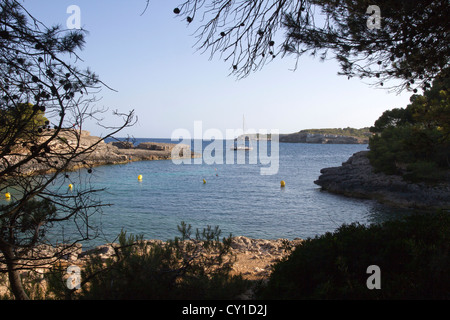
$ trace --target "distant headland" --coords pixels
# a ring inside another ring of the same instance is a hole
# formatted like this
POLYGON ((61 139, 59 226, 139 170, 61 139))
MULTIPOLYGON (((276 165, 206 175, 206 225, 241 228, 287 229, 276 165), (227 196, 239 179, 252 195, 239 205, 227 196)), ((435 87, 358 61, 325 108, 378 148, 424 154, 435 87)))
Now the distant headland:
MULTIPOLYGON (((305 129, 298 132, 287 134, 279 134, 279 142, 292 143, 304 143, 327 144, 368 144, 369 138, 372 134, 369 130, 369 127, 357 129, 348 127, 346 128, 337 128, 315 129, 305 129)), ((247 137, 252 140, 258 140, 263 139, 272 140, 272 134, 267 134, 252 133, 248 134, 242 135, 236 139, 242 139, 243 136, 247 137)))
POLYGON ((353 154, 346 162, 343 162, 341 166, 336 167, 324 168, 320 171, 321 175, 314 183, 318 185, 324 190, 335 194, 339 194, 355 198, 369 199, 373 199, 385 204, 396 207, 410 208, 426 210, 450 209, 450 174, 442 182, 431 183, 406 181, 401 175, 388 175, 381 172, 377 172, 371 164, 368 155, 368 151, 361 151, 353 154))

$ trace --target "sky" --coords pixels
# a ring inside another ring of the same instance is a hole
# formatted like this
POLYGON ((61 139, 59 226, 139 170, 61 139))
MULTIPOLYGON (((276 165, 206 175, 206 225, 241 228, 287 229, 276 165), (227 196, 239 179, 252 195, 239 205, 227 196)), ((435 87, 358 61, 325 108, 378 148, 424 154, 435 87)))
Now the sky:
MULTIPOLYGON (((104 115, 107 124, 119 124, 112 115, 113 109, 124 113, 134 110, 138 120, 135 125, 120 132, 118 136, 131 136, 137 138, 169 138, 176 129, 184 129, 194 134, 194 123, 200 120, 203 132, 209 129, 219 130, 225 136, 226 129, 242 129, 242 117, 245 116, 245 128, 249 130, 277 130, 281 133, 291 133, 310 128, 339 128, 350 127, 359 128, 371 126, 385 110, 404 107, 408 104, 411 93, 405 92, 400 95, 381 88, 375 88, 360 79, 350 79, 337 75, 339 67, 335 60, 320 61, 311 57, 302 57, 296 70, 294 57, 277 58, 262 69, 240 80, 230 74, 230 65, 217 55, 211 59, 209 53, 202 53, 196 50, 194 32, 197 25, 188 23, 174 14, 173 9, 181 2, 169 0, 151 0, 146 12, 142 15, 147 0, 89 0, 23 0, 24 7, 36 18, 48 26, 58 24, 65 27, 72 13, 66 9, 73 4, 80 8, 80 19, 82 28, 88 31, 85 48, 78 53, 82 59, 81 66, 87 66, 99 76, 101 80, 115 90, 103 89, 96 107, 109 109, 104 115)), ((106 130, 92 122, 83 127, 93 135, 104 136, 106 130)))

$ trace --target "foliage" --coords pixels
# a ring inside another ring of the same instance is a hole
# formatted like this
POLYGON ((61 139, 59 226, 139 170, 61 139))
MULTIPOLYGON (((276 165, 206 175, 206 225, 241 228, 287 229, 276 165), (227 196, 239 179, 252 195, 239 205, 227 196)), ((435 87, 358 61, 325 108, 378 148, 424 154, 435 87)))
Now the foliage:
POLYGON ((22 128, 21 132, 20 137, 26 139, 31 135, 36 135, 36 133, 41 132, 48 126, 49 120, 43 115, 46 113, 39 108, 30 103, 19 103, 10 106, 7 110, 0 109, 0 122, 3 126, 0 126, 0 134, 6 136, 12 132, 5 131, 9 128, 13 127, 18 128, 22 128))
POLYGON ((245 76, 280 56, 291 54, 297 57, 310 54, 324 60, 331 55, 341 66, 341 75, 375 79, 377 85, 382 85, 391 79, 399 79, 401 83, 394 86, 400 91, 404 89, 415 90, 429 87, 435 76, 448 65, 449 53, 449 35, 447 31, 447 22, 450 10, 447 0, 378 0, 374 1, 358 0, 333 1, 329 0, 263 0, 249 1, 241 0, 229 1, 183 0, 173 12, 187 21, 189 25, 199 23, 195 35, 199 49, 221 56, 229 63, 232 72, 240 76, 245 76), (380 8, 381 24, 379 29, 368 28, 368 20, 373 18, 368 5, 376 5, 380 8), (280 30, 284 31, 284 35, 279 37, 280 30))
POLYGON ((14 217, 4 217, 2 213, 11 210, 11 206, 18 205, 15 203, 8 205, 4 205, 0 206, 0 238, 9 241, 14 241, 16 246, 27 246, 36 242, 39 237, 45 237, 52 220, 56 219, 56 206, 51 202, 47 200, 37 200, 33 199, 25 203, 25 205, 21 206, 14 217), (38 236, 35 232, 36 228, 40 230, 38 236))
MULTIPOLYGON (((246 290, 249 285, 239 276, 230 276, 233 257, 230 252, 231 236, 220 241, 219 238, 221 231, 217 228, 206 227, 201 233, 198 229, 194 239, 191 235, 191 226, 182 223, 179 229, 182 235, 165 243, 153 243, 145 241, 140 237, 131 235, 127 237, 123 231, 119 238, 119 246, 115 249, 116 255, 104 261, 95 256, 88 262, 83 271, 82 278, 87 279, 81 291, 76 297, 80 299, 224 299, 235 298, 246 290)), ((64 287, 60 281, 59 286, 52 285, 53 290, 62 298, 64 287)))
POLYGON ((432 214, 416 214, 405 218, 367 226, 356 223, 339 227, 336 231, 305 240, 284 260, 276 264, 267 285, 260 290, 258 297, 264 299, 450 299, 450 276, 448 272, 450 268, 450 214, 442 211, 432 214), (368 289, 366 283, 369 276, 366 269, 372 265, 377 265, 381 271, 381 289, 368 289))
MULTIPOLYGON (((21 280, 22 265, 17 265, 17 261, 21 261, 42 244, 48 244, 47 231, 54 226, 54 222, 71 221, 76 230, 73 237, 62 236, 64 240, 73 243, 90 237, 92 233, 89 217, 100 210, 101 203, 93 199, 92 194, 96 192, 88 183, 68 194, 67 188, 69 176, 64 173, 75 161, 83 161, 102 140, 85 147, 80 142, 83 123, 88 119, 99 119, 98 115, 105 111, 91 105, 98 100, 94 96, 105 86, 90 69, 80 70, 73 65, 79 61, 78 51, 85 45, 85 30, 64 30, 59 26, 47 27, 25 9, 21 0, 1 0, 0 5, 0 194, 11 193, 8 203, 0 208, 1 231, 0 236, 0 272, 8 272, 11 289, 16 299, 29 299, 21 280), (59 137, 64 135, 72 143, 61 146, 59 137)), ((128 114, 120 114, 120 126, 103 128, 108 131, 102 138, 107 138, 132 123, 133 111, 128 114)))
POLYGON ((399 89, 427 88, 436 75, 448 65, 449 54, 448 35, 446 31, 447 17, 450 11, 447 0, 405 0, 397 1, 379 0, 370 2, 362 0, 357 1, 351 0, 338 1, 320 0, 310 1, 313 6, 320 10, 322 17, 312 16, 310 12, 296 12, 288 13, 285 24, 288 31, 286 43, 287 51, 297 54, 302 54, 308 52, 314 55, 321 53, 324 59, 329 51, 333 53, 335 58, 341 65, 341 74, 350 77, 371 78, 376 79, 378 85, 382 85, 387 81, 394 78, 402 80, 399 89), (368 20, 376 11, 369 9, 369 5, 376 5, 380 10, 381 28, 370 29, 367 25, 368 20), (313 21, 324 21, 322 25, 313 21))
POLYGON ((385 111, 370 129, 375 134, 369 141, 369 159, 376 170, 391 174, 402 174, 404 178, 416 181, 435 181, 445 178, 450 165, 450 104, 449 87, 450 81, 448 77, 438 77, 430 90, 426 90, 423 95, 414 95, 410 98, 411 103, 405 108, 397 108, 385 111))

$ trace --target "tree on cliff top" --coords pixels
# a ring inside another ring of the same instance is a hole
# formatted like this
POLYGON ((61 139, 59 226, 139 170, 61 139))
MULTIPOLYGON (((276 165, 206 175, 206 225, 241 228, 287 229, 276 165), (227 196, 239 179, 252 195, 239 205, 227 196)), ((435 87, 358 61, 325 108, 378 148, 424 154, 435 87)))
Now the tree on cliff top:
POLYGON ((231 72, 239 77, 243 77, 260 68, 277 57, 292 54, 297 57, 308 54, 325 59, 330 55, 340 63, 342 76, 375 79, 375 84, 383 86, 391 79, 397 79, 401 82, 392 86, 397 90, 417 90, 417 88, 428 88, 436 75, 448 65, 450 52, 448 27, 449 5, 447 0, 400 0, 396 1, 380 0, 373 1, 359 0, 252 0, 220 0, 216 1, 200 0, 185 0, 173 11, 191 24, 199 23, 195 33, 199 50, 223 57, 230 64, 231 72), (284 39, 277 35, 281 29, 285 31, 284 39))
MULTIPOLYGON (((26 132, 35 132, 42 128, 49 125, 49 120, 45 117, 45 113, 41 110, 33 110, 34 106, 30 103, 19 103, 16 108, 12 108, 7 110, 0 110, 1 115, 0 116, 2 123, 11 123, 16 122, 19 126, 22 122, 26 122, 29 127, 24 129, 22 134, 26 134, 26 132)), ((0 127, 0 131, 2 131, 2 134, 6 134, 7 126, 0 127)))
MULTIPOLYGON (((74 161, 80 161, 94 149, 97 143, 85 148, 80 144, 81 130, 85 119, 95 119, 103 111, 92 107, 93 97, 105 85, 90 70, 79 70, 71 64, 79 58, 77 53, 85 43, 83 30, 63 30, 58 27, 47 27, 34 17, 16 0, 5 0, 0 3, 0 193, 2 197, 0 204, 0 268, 0 272, 8 274, 11 290, 16 299, 27 299, 28 295, 22 284, 21 271, 30 271, 64 253, 60 251, 49 256, 43 256, 38 252, 42 244, 55 244, 47 238, 49 230, 61 222, 70 221, 76 230, 73 238, 59 238, 58 241, 69 240, 67 249, 76 242, 92 236, 90 216, 101 209, 101 204, 92 197, 95 190, 88 186, 67 190, 70 179, 64 172, 74 161), (24 175, 23 172, 40 169, 51 172, 45 175, 24 175), (41 118, 44 112, 48 119, 41 118), (65 139, 60 138, 63 132, 65 139)), ((115 128, 109 128, 106 138, 132 123, 133 112, 118 115, 121 123, 115 128)))
POLYGON ((450 78, 438 76, 433 82, 431 88, 425 91, 423 95, 412 95, 410 99, 411 103, 405 108, 396 108, 384 112, 370 129, 375 135, 370 138, 369 145, 370 149, 369 156, 372 165, 378 170, 390 174, 401 174, 407 179, 419 181, 431 181, 448 179, 448 172, 450 168, 450 78))

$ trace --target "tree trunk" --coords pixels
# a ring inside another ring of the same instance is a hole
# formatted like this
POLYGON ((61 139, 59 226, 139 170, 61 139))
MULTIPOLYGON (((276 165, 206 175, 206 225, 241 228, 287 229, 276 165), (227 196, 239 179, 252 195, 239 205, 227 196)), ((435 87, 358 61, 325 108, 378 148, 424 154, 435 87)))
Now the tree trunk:
POLYGON ((18 270, 10 270, 10 266, 8 264, 8 272, 11 289, 14 295, 17 300, 29 300, 28 296, 24 290, 21 279, 20 274, 18 270))
POLYGON ((23 287, 19 270, 16 266, 16 259, 13 252, 12 247, 4 248, 3 252, 8 271, 8 275, 11 288, 11 290, 17 300, 29 300, 29 298, 25 291, 23 287))

